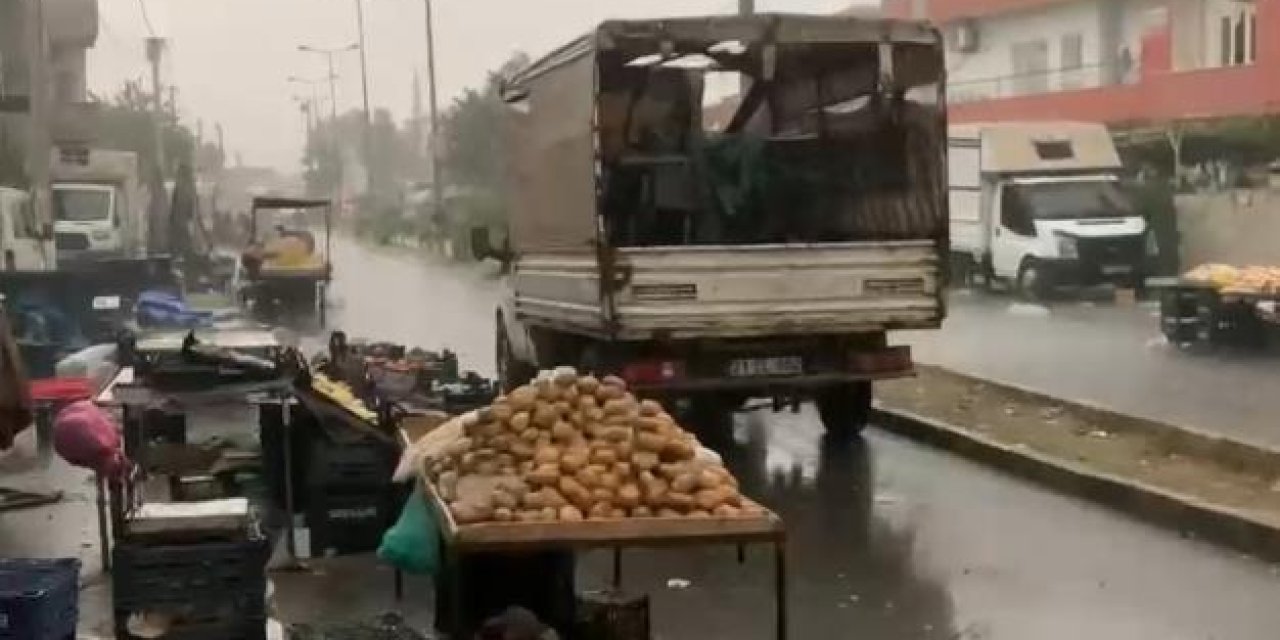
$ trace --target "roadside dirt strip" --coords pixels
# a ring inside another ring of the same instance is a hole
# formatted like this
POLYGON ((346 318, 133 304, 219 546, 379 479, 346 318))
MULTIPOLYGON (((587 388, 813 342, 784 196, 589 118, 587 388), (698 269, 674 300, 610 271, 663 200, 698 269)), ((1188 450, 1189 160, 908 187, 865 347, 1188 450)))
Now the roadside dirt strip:
POLYGON ((878 423, 883 428, 939 447, 1079 497, 1103 503, 1136 517, 1273 561, 1280 561, 1280 453, 1168 424, 1141 419, 1007 385, 998 384, 935 367, 921 366, 917 378, 881 383, 876 386, 878 423))

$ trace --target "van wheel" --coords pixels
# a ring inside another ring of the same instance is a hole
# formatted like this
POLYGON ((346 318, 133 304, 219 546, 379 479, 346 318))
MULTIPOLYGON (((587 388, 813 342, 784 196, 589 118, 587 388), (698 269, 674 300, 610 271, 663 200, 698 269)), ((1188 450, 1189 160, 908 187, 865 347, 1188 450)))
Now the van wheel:
POLYGON ((510 341, 502 322, 501 316, 499 316, 496 328, 496 342, 495 346, 497 374, 500 387, 503 392, 508 392, 522 385, 529 383, 538 373, 535 368, 517 359, 511 347, 510 341))
POLYGON ((1040 300, 1044 298, 1048 289, 1043 270, 1035 260, 1027 259, 1020 267, 1016 282, 1016 292, 1025 299, 1032 301, 1040 300))
POLYGON ((827 434, 837 438, 853 438, 858 436, 864 429, 870 417, 872 398, 872 384, 868 381, 860 381, 828 388, 819 392, 815 398, 815 403, 827 434))

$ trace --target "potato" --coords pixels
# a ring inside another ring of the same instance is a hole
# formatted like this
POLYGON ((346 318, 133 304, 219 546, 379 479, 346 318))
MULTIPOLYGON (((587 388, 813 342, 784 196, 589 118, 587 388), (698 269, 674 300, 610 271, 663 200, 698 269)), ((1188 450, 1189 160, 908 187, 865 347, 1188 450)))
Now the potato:
POLYGON ((519 434, 519 438, 527 443, 533 444, 538 440, 540 433, 538 429, 530 427, 526 429, 519 434))
POLYGON ((603 405, 603 409, 606 416, 621 416, 634 418, 638 413, 638 406, 634 399, 626 398, 616 398, 605 401, 603 405))
POLYGON ((563 417, 567 417, 573 412, 574 408, 572 404, 564 400, 559 400, 554 403, 553 406, 557 412, 558 416, 563 417))
POLYGON ((612 471, 620 478, 625 480, 634 477, 633 469, 631 463, 625 460, 617 463, 613 466, 612 471))
POLYGON ((509 433, 504 433, 489 439, 489 447, 498 452, 509 452, 512 443, 516 441, 516 435, 509 433))
POLYGON ((686 517, 693 518, 703 518, 703 519, 711 517, 711 513, 707 511, 699 509, 693 509, 687 513, 686 517))
POLYGON ((611 511, 609 517, 612 519, 623 519, 627 518, 627 511, 623 509, 618 507, 614 507, 611 511))
POLYGON ((607 426, 600 431, 598 437, 611 442, 621 442, 629 440, 632 436, 632 432, 630 428, 623 426, 607 426))
POLYGON ((459 474, 455 471, 447 471, 440 474, 436 482, 436 485, 442 499, 447 501, 451 501, 456 498, 456 492, 459 474))
POLYGON ((682 514, 678 511, 669 507, 662 507, 657 512, 657 516, 667 518, 678 517, 682 517, 682 514))
POLYGON ((657 434, 664 430, 664 423, 659 419, 655 417, 638 417, 632 422, 637 431, 653 434, 657 434))
POLYGON ((651 399, 647 399, 640 402, 639 407, 640 415, 651 418, 657 416, 662 413, 664 409, 660 403, 651 399))
POLYGON ((562 455, 560 462, 561 468, 564 473, 572 475, 585 468, 589 462, 589 451, 577 448, 571 448, 562 455))
POLYGON ((554 464, 559 465, 562 453, 559 448, 552 446, 544 446, 537 449, 535 453, 534 460, 540 465, 554 464))
POLYGON ((600 486, 600 475, 602 472, 599 467, 589 465, 575 473, 575 479, 587 489, 593 489, 600 486))
POLYGON ((688 465, 684 463, 661 463, 658 467, 658 474, 670 480, 686 472, 688 465))
POLYGON ((487 438, 491 438, 499 435, 503 433, 505 429, 502 423, 495 421, 477 424, 472 430, 472 435, 487 438))
POLYGON ((635 451, 631 457, 631 462, 634 468, 641 471, 648 471, 657 467, 659 463, 659 458, 658 454, 651 451, 635 451))
POLYGON ((544 507, 539 514, 539 521, 555 521, 558 519, 559 511, 557 508, 549 507, 544 507))
POLYGON ((533 472, 536 466, 532 459, 528 459, 520 462, 517 467, 520 476, 526 476, 533 472))
POLYGON ((569 406, 573 408, 577 408, 577 400, 581 395, 576 386, 568 386, 561 389, 561 401, 568 403, 569 406))
POLYGON ((534 446, 529 442, 522 439, 518 439, 512 442, 510 449, 511 454, 521 461, 532 459, 536 452, 534 446))
POLYGON ((689 494, 698 489, 698 480, 696 474, 685 472, 675 477, 671 483, 671 491, 680 493, 689 494))
POLYGON ((598 502, 591 507, 587 515, 591 519, 609 519, 612 515, 612 506, 607 502, 598 502))
POLYGON ((652 509, 645 505, 639 505, 631 509, 630 516, 634 518, 646 518, 653 517, 654 513, 652 509))
POLYGON ((539 431, 537 440, 535 442, 535 448, 539 448, 553 446, 553 442, 549 431, 539 431))
POLYGON ((635 434, 634 443, 636 449, 657 454, 664 450, 669 438, 655 433, 642 431, 635 434))
POLYGON ((741 511, 736 507, 726 504, 721 504, 714 509, 712 513, 714 516, 727 518, 738 517, 741 515, 741 511))
POLYGON ((576 383, 576 386, 579 391, 584 394, 591 395, 599 388, 600 382, 595 376, 589 375, 579 377, 576 383))
MULTIPOLYGON (((486 514, 482 509, 481 505, 467 502, 455 502, 449 506, 450 513, 455 521, 460 525, 471 524, 481 522, 487 519, 486 514)), ((491 516, 492 512, 487 515, 491 516)))
POLYGON ((476 410, 474 423, 463 425, 468 429, 473 428, 475 425, 484 423, 491 422, 495 419, 492 406, 486 406, 476 410))
POLYGON ((554 404, 539 400, 535 405, 531 420, 534 426, 540 429, 551 429, 560 417, 559 413, 554 404))
POLYGON ((525 509, 514 512, 515 522, 532 522, 537 521, 540 515, 540 510, 535 510, 525 509))
POLYGON ((610 385, 602 384, 594 394, 599 402, 604 403, 611 400, 620 400, 625 398, 627 394, 625 388, 615 385, 610 385))
POLYGON ((556 489, 551 486, 545 486, 539 492, 542 494, 541 501, 544 507, 552 507, 558 509, 568 504, 568 500, 556 489))
POLYGON ((717 489, 724 484, 723 478, 717 473, 710 468, 704 468, 698 475, 699 488, 706 490, 709 489, 717 489))
POLYGON ((470 451, 463 454, 459 460, 458 467, 463 475, 475 473, 476 467, 478 460, 476 454, 470 451))
POLYGON ((567 442, 577 435, 578 431, 573 425, 568 422, 561 420, 554 425, 551 432, 553 440, 563 442, 567 442))
POLYGON ((576 404, 576 409, 580 411, 585 411, 592 408, 599 408, 599 404, 596 397, 589 393, 584 392, 577 397, 576 404))
POLYGON ((495 508, 493 519, 499 522, 508 522, 514 520, 514 511, 512 508, 504 507, 495 508))
POLYGON ((725 501, 725 496, 719 488, 699 490, 694 496, 695 502, 699 508, 710 512, 725 501))
POLYGON ((582 412, 588 425, 601 423, 604 420, 605 416, 603 409, 597 406, 583 408, 582 412))
POLYGON ((687 493, 675 491, 674 488, 666 493, 664 502, 667 506, 682 512, 692 509, 696 504, 694 497, 687 493))
POLYGON ((521 505, 526 509, 539 510, 545 506, 542 493, 540 490, 527 493, 521 500, 521 505))
POLYGON ((592 499, 596 502, 602 502, 611 504, 616 494, 612 490, 603 488, 597 488, 592 490, 592 499))
POLYGON ((604 385, 616 387, 625 391, 627 389, 627 385, 626 381, 619 377, 614 375, 607 375, 601 380, 601 384, 604 385))
POLYGON ((607 447, 598 447, 591 450, 590 461, 595 464, 603 465, 607 468, 618 462, 618 457, 617 453, 614 449, 607 447))
POLYGON ((573 505, 567 505, 559 509, 559 520, 566 522, 578 522, 583 520, 584 516, 581 510, 577 507, 573 505))
POLYGON ((482 476, 493 476, 498 474, 500 466, 495 459, 488 459, 477 462, 474 469, 474 474, 482 476))
POLYGON ((495 421, 500 422, 507 422, 513 417, 515 410, 505 398, 501 398, 492 403, 492 414, 495 421))
POLYGON ((507 401, 516 412, 526 412, 532 409, 537 398, 537 390, 528 384, 517 388, 507 395, 507 401))
POLYGON ((544 486, 554 485, 558 483, 560 477, 560 473, 558 464, 543 464, 535 467, 534 470, 526 475, 526 480, 535 485, 544 486))
POLYGON ((615 491, 622 485, 621 479, 615 472, 610 471, 600 474, 599 487, 615 491))
POLYGON ((531 417, 528 411, 523 411, 513 414, 508 423, 511 430, 516 433, 520 433, 529 427, 531 417))
POLYGON ((631 509, 639 506, 641 499, 641 493, 639 487, 635 484, 631 483, 622 484, 618 489, 613 504, 626 509, 631 509))
POLYGON ((554 370, 552 377, 552 381, 557 385, 561 387, 567 387, 575 385, 578 380, 578 372, 572 367, 559 367, 554 370))
POLYGON ((753 503, 744 503, 741 508, 741 515, 752 517, 759 517, 765 514, 763 507, 753 503))
POLYGON ((566 477, 562 477, 559 482, 558 486, 561 494, 571 503, 577 506, 581 509, 588 508, 594 501, 591 491, 585 488, 573 478, 566 477))
POLYGON ((560 398, 560 389, 555 385, 553 381, 547 378, 543 378, 536 381, 534 385, 537 391, 537 397, 539 401, 548 402, 554 402, 560 398))
POLYGON ((689 441, 679 438, 671 438, 665 444, 660 454, 662 459, 674 462, 692 460, 696 454, 696 449, 689 441))

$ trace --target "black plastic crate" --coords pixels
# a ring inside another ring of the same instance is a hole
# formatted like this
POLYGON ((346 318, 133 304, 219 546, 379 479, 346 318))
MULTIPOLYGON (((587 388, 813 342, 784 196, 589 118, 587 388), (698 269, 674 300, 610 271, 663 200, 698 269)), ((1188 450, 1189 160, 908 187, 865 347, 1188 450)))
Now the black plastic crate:
POLYGON ((313 441, 308 463, 308 487, 311 494, 328 491, 351 492, 365 492, 386 487, 389 483, 398 461, 398 452, 392 444, 369 438, 354 442, 340 443, 321 436, 313 441))
POLYGON ((266 538, 256 538, 245 541, 155 545, 135 543, 117 543, 113 551, 113 607, 118 612, 149 611, 176 608, 213 611, 232 610, 235 619, 261 617, 265 614, 264 596, 266 584, 265 567, 271 549, 266 538))
POLYGON ((316 558, 331 552, 338 555, 364 553, 376 550, 381 543, 382 535, 395 521, 403 502, 404 492, 395 486, 387 485, 381 489, 362 493, 317 492, 312 495, 306 517, 307 525, 310 529, 311 555, 316 558))
MULTIPOLYGON (((221 619, 213 615, 198 619, 185 618, 177 622, 161 637, 165 640, 266 640, 266 616, 243 618, 221 619)), ((141 640, 143 639, 130 633, 127 627, 128 613, 117 612, 115 622, 115 634, 117 640, 141 640)))
POLYGON ((81 564, 78 559, 0 559, 0 640, 74 640, 78 616, 79 574, 81 564))

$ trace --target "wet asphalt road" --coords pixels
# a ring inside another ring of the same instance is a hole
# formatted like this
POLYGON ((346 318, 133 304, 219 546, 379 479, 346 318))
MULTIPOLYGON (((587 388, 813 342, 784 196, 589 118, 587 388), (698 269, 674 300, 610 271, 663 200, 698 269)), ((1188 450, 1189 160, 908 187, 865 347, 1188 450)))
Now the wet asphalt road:
POLYGON ((951 297, 950 315, 941 331, 909 335, 918 361, 942 365, 970 375, 1027 386, 1058 397, 1087 401, 1124 413, 1176 424, 1280 450, 1280 354, 1225 350, 1210 354, 1186 352, 1166 343, 1158 330, 1158 307, 1151 303, 1134 306, 1061 300, 1042 307, 1015 303, 1004 295, 962 291, 951 297))
MULTIPOLYGON (((816 417, 807 409, 800 414, 747 413, 736 417, 734 442, 719 447, 746 491, 782 514, 789 530, 792 638, 909 638, 1026 639, 1030 638, 1221 639, 1273 638, 1280 625, 1280 576, 1274 567, 1127 519, 1123 515, 1056 494, 873 430, 861 445, 839 447, 824 442, 816 417)), ((500 283, 473 269, 434 264, 400 251, 371 251, 349 243, 338 244, 335 323, 354 335, 379 335, 427 347, 449 345, 461 354, 463 366, 492 371, 492 314, 500 283)), ((626 586, 651 593, 659 638, 768 638, 772 627, 772 556, 760 548, 739 567, 733 549, 716 548, 698 551, 629 552, 626 556, 626 586), (690 580, 688 589, 668 589, 671 577, 690 580)), ((584 565, 584 584, 602 584, 609 574, 606 556, 594 556, 584 565)))
MULTIPOLYGON (((791 638, 807 640, 841 638, 1010 640, 1099 638, 1132 640, 1245 640, 1274 638, 1280 625, 1280 569, 1141 523, 1115 512, 1069 498, 874 430, 860 443, 840 446, 824 441, 815 415, 807 408, 799 414, 746 413, 736 417, 733 440, 717 446, 747 492, 783 515, 789 534, 791 638)), ((367 250, 350 243, 338 244, 335 323, 351 333, 458 350, 465 365, 491 371, 493 303, 499 284, 474 270, 432 264, 405 253, 367 250)), ((764 549, 750 549, 742 566, 731 548, 635 552, 625 553, 625 586, 651 594, 656 639, 772 638, 772 556, 764 549), (672 577, 689 581, 686 589, 668 588, 672 577)), ((66 488, 70 499, 52 508, 0 514, 0 556, 79 555, 96 574, 91 487, 82 473, 56 463, 48 473, 31 463, 29 449, 0 459, 0 485, 66 488)), ((273 574, 281 616, 293 622, 369 618, 392 606, 389 571, 367 556, 315 562, 316 574, 273 574)), ((106 589, 93 577, 82 597, 82 630, 102 629, 108 617, 106 589)), ((430 585, 412 579, 403 608, 409 620, 421 626, 430 621, 430 585)), ((581 587, 603 585, 609 574, 607 555, 589 555, 582 564, 581 587)))

